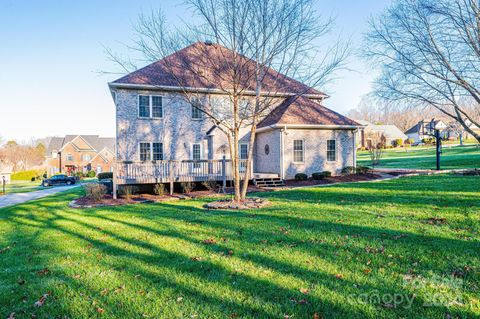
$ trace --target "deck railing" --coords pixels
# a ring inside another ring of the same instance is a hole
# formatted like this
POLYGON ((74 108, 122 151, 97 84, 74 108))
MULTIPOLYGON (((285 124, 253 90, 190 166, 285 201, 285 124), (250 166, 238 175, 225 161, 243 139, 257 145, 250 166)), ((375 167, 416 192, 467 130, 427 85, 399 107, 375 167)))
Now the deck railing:
MULTIPOLYGON (((232 165, 230 160, 223 159, 221 160, 171 160, 148 162, 117 162, 115 171, 116 183, 120 185, 135 184, 142 184, 183 182, 218 181, 224 181, 233 179, 232 165)), ((246 160, 240 160, 241 178, 245 179, 246 160)))

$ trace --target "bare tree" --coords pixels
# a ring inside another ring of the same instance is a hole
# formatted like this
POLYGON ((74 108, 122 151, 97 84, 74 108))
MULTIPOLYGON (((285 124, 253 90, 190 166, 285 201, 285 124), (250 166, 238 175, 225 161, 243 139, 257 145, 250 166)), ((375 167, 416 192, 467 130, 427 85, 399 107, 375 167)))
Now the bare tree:
POLYGON ((382 157, 383 157, 384 151, 386 145, 386 141, 384 135, 382 134, 383 133, 370 131, 366 133, 366 138, 368 151, 370 156, 372 167, 373 167, 379 164, 382 157))
MULTIPOLYGON (((331 31, 333 20, 321 18, 313 8, 314 0, 242 0, 186 0, 187 6, 198 20, 199 24, 183 26, 182 30, 169 28, 162 11, 153 11, 146 15, 141 15, 136 29, 137 37, 131 48, 142 56, 145 61, 152 62, 164 58, 162 65, 166 72, 174 76, 181 70, 182 75, 175 78, 175 86, 180 88, 183 99, 202 112, 227 138, 234 179, 236 202, 245 198, 250 174, 257 124, 281 102, 282 84, 295 82, 292 77, 308 85, 297 85, 299 95, 312 94, 321 99, 324 95, 312 88, 325 84, 335 70, 343 66, 348 52, 348 45, 336 43, 321 52, 319 45, 325 45, 318 40, 331 31), (197 50, 194 60, 189 56, 172 59, 170 54, 192 43, 211 38, 212 45, 191 47, 190 50, 197 50), (248 158, 245 164, 240 162, 239 141, 246 129, 248 133, 248 158), (214 87, 220 90, 221 98, 205 97, 205 90, 197 90, 191 87, 205 88, 214 87), (241 168, 245 168, 243 184, 241 168)), ((136 63, 131 60, 124 61, 107 50, 112 61, 121 65, 126 72, 136 63)))
POLYGON ((443 114, 457 121, 473 136, 480 142, 480 134, 474 132, 467 124, 467 120, 478 126, 479 122, 474 115, 478 110, 480 99, 480 8, 478 0, 399 0, 382 15, 372 20, 370 32, 367 36, 366 57, 375 63, 381 65, 382 72, 377 81, 375 91, 379 97, 392 101, 405 101, 416 107, 428 105, 433 106, 443 114), (472 99, 477 105, 475 113, 464 107, 461 102, 465 98, 472 99))

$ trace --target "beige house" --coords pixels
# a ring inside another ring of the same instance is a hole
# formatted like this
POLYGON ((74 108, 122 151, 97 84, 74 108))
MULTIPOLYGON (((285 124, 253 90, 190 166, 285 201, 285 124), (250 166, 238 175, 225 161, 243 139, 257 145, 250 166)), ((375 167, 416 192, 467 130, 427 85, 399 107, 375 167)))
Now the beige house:
POLYGON ((360 132, 360 137, 358 141, 359 146, 369 148, 372 144, 371 137, 370 139, 371 134, 379 134, 382 138, 385 145, 390 146, 396 146, 395 144, 396 140, 401 140, 404 142, 409 137, 401 131, 397 126, 391 124, 381 125, 374 124, 364 120, 357 120, 355 121, 363 126, 363 128, 360 132))
MULTIPOLYGON (((227 49, 218 45, 197 42, 167 57, 108 84, 116 104, 118 184, 131 184, 165 182, 172 179, 176 181, 218 179, 222 158, 229 160, 227 137, 210 119, 185 99, 185 90, 191 90, 199 97, 197 103, 210 100, 201 107, 222 107, 223 103, 228 103, 224 93, 225 85, 218 76, 224 70, 209 70, 207 64, 201 65, 211 77, 196 78, 196 74, 189 74, 187 68, 181 66, 185 63, 198 63, 206 56, 213 57, 229 55, 227 49), (179 67, 172 68, 172 64, 179 67)), ((275 102, 270 113, 264 117, 258 126, 253 161, 253 179, 267 176, 282 179, 292 179, 298 173, 311 174, 315 172, 328 171, 338 175, 345 166, 356 166, 356 136, 359 124, 323 106, 323 101, 329 96, 288 77, 277 80, 278 74, 268 68, 265 83, 266 95, 275 92, 274 98, 275 102)), ((249 127, 244 127, 239 145, 240 158, 246 161, 248 150, 249 127)), ((251 87, 251 83, 245 83, 245 87, 251 87)), ((245 63, 255 63, 250 60, 245 63)), ((227 162, 227 172, 230 166, 227 162)))

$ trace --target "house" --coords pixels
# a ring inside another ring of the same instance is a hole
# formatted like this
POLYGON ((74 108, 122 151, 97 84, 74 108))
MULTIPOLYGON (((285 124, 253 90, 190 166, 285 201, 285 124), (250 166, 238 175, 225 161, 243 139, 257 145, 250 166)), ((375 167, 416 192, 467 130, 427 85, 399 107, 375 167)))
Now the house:
MULTIPOLYGON (((116 104, 117 177, 118 184, 132 184, 174 181, 218 179, 224 156, 227 162, 227 178, 231 178, 227 137, 211 120, 185 99, 186 91, 193 92, 199 96, 196 103, 209 99, 210 103, 204 103, 199 107, 220 107, 228 102, 223 90, 230 85, 223 80, 227 68, 219 68, 216 63, 208 63, 204 60, 224 58, 233 52, 217 44, 197 42, 147 66, 110 83, 109 87, 116 104), (204 70, 202 78, 191 71, 191 66, 204 70), (189 62, 189 68, 183 67, 189 62)), ((262 94, 276 100, 268 115, 264 116, 259 123, 256 133, 253 162, 253 175, 247 178, 258 178, 268 176, 284 179, 292 179, 298 173, 310 174, 315 172, 328 171, 338 175, 345 166, 356 166, 356 135, 359 124, 323 106, 323 102, 327 95, 290 78, 278 74, 272 69, 266 69, 262 94)), ((248 152, 249 126, 242 128, 239 144, 240 160, 246 161, 248 152)), ((255 96, 255 91, 247 89, 254 87, 254 83, 243 83, 247 95, 255 96)), ((256 63, 245 58, 245 63, 256 63)), ((242 161, 241 168, 246 165, 242 161)))
POLYGON ((64 173, 69 175, 73 175, 78 172, 86 173, 89 171, 95 171, 96 173, 113 171, 115 159, 115 138, 101 137, 97 135, 67 135, 64 137, 52 137, 46 149, 46 165, 48 174, 53 175, 57 173, 64 173))
MULTIPOLYGON (((475 138, 462 127, 458 122, 454 121, 450 123, 449 123, 447 127, 444 131, 444 134, 445 138, 452 140, 456 140, 461 138, 463 140, 471 139, 475 138)), ((480 128, 474 124, 469 120, 466 120, 465 122, 471 130, 475 132, 476 134, 480 134, 480 128)))
POLYGON ((417 143, 421 142, 425 139, 432 138, 433 136, 428 134, 431 133, 433 134, 433 130, 438 130, 443 133, 441 133, 441 137, 443 138, 445 134, 443 131, 448 127, 442 120, 430 120, 432 121, 425 120, 420 121, 405 132, 409 139, 413 139, 414 143, 417 143))
POLYGON ((395 143, 396 140, 400 140, 404 141, 408 138, 397 126, 393 125, 376 125, 364 120, 357 120, 355 121, 365 127, 360 132, 359 146, 363 147, 367 147, 371 145, 371 140, 368 135, 372 133, 381 135, 384 143, 389 146, 396 146, 395 143))
POLYGON ((0 161, 0 185, 3 185, 4 181, 5 183, 6 184, 10 184, 11 180, 11 178, 12 170, 10 166, 0 161))

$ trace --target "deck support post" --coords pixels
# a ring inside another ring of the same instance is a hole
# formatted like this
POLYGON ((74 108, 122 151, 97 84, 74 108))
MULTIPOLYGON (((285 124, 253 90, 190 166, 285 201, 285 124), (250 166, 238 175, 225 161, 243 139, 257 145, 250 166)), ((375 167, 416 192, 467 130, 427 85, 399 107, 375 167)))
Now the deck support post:
POLYGON ((170 195, 173 195, 174 182, 173 169, 173 161, 170 161, 169 164, 169 177, 170 185, 169 189, 170 195))
POLYGON ((112 189, 112 193, 113 199, 117 200, 117 163, 114 163, 113 168, 112 189))
POLYGON ((223 155, 222 162, 222 192, 225 193, 226 193, 226 157, 227 156, 223 155))

